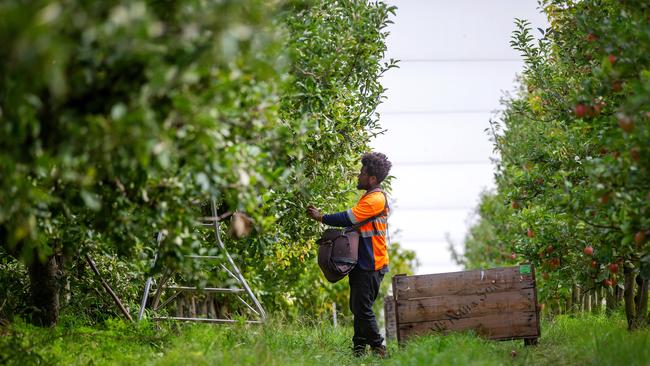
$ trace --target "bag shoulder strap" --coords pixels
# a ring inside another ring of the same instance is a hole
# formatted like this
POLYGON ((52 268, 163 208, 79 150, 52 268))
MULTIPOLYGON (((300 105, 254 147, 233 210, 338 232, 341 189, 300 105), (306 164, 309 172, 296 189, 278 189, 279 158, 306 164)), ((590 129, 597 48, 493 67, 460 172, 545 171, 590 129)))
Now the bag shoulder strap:
POLYGON ((380 192, 384 195, 385 201, 384 208, 381 212, 376 215, 366 219, 350 227, 352 230, 357 229, 371 221, 381 216, 386 213, 388 206, 388 202, 387 195, 379 188, 377 188, 367 193, 363 196, 376 192, 380 192))

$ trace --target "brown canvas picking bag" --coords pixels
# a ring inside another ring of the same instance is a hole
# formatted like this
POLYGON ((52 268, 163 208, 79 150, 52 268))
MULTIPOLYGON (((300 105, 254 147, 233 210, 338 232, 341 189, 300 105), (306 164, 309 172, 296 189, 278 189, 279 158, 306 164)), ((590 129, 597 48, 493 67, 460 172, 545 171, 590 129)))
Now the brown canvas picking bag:
POLYGON ((330 228, 325 230, 320 238, 316 243, 319 244, 318 257, 318 264, 325 277, 329 282, 334 283, 339 281, 352 271, 358 262, 359 228, 374 219, 381 216, 386 212, 387 199, 384 193, 386 200, 384 210, 378 214, 363 221, 349 228, 330 228))

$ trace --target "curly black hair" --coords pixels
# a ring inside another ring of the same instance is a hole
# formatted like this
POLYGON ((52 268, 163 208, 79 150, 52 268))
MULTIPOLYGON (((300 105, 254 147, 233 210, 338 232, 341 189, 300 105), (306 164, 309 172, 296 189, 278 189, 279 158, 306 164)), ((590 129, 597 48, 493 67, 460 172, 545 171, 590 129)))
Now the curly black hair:
POLYGON ((384 154, 377 152, 370 152, 364 154, 361 160, 362 164, 366 169, 367 174, 370 176, 374 176, 377 178, 377 182, 380 183, 387 177, 390 170, 392 166, 392 164, 384 154))

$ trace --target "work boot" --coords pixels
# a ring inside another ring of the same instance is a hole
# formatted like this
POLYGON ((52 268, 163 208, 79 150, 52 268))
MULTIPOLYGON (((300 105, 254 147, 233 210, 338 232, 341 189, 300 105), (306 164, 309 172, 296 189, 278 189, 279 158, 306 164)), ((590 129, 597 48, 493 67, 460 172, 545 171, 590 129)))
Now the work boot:
POLYGON ((354 345, 353 348, 353 355, 356 357, 363 357, 366 353, 366 345, 354 345))
POLYGON ((371 348, 374 355, 378 357, 383 359, 388 358, 388 356, 386 348, 384 345, 380 345, 380 346, 373 347, 371 348))

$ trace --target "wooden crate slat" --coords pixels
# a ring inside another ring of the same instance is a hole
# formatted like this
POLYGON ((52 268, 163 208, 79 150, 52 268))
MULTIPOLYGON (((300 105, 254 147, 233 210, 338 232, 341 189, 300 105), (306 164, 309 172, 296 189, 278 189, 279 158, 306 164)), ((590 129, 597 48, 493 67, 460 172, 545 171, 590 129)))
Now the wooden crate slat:
POLYGON ((384 315, 385 323, 386 339, 389 340, 395 339, 397 330, 396 329, 395 306, 395 301, 392 295, 390 296, 384 296, 384 315))
POLYGON ((534 288, 534 282, 531 275, 521 275, 518 267, 511 267, 438 274, 394 277, 395 285, 395 297, 397 301, 410 299, 449 295, 465 295, 500 292, 505 292, 530 288, 534 288))
POLYGON ((401 321, 398 325, 399 339, 402 342, 413 336, 427 334, 433 332, 438 332, 446 334, 452 331, 474 330, 479 335, 492 340, 500 340, 522 338, 531 338, 539 336, 537 329, 537 316, 536 312, 514 312, 509 314, 496 314, 470 318, 465 318, 454 320, 441 320, 402 324, 401 321))
POLYGON ((507 316, 513 311, 522 312, 536 310, 534 300, 535 292, 534 288, 529 288, 510 292, 486 293, 479 295, 439 296, 397 301, 398 317, 401 324, 416 322, 477 317, 493 314, 507 316))

